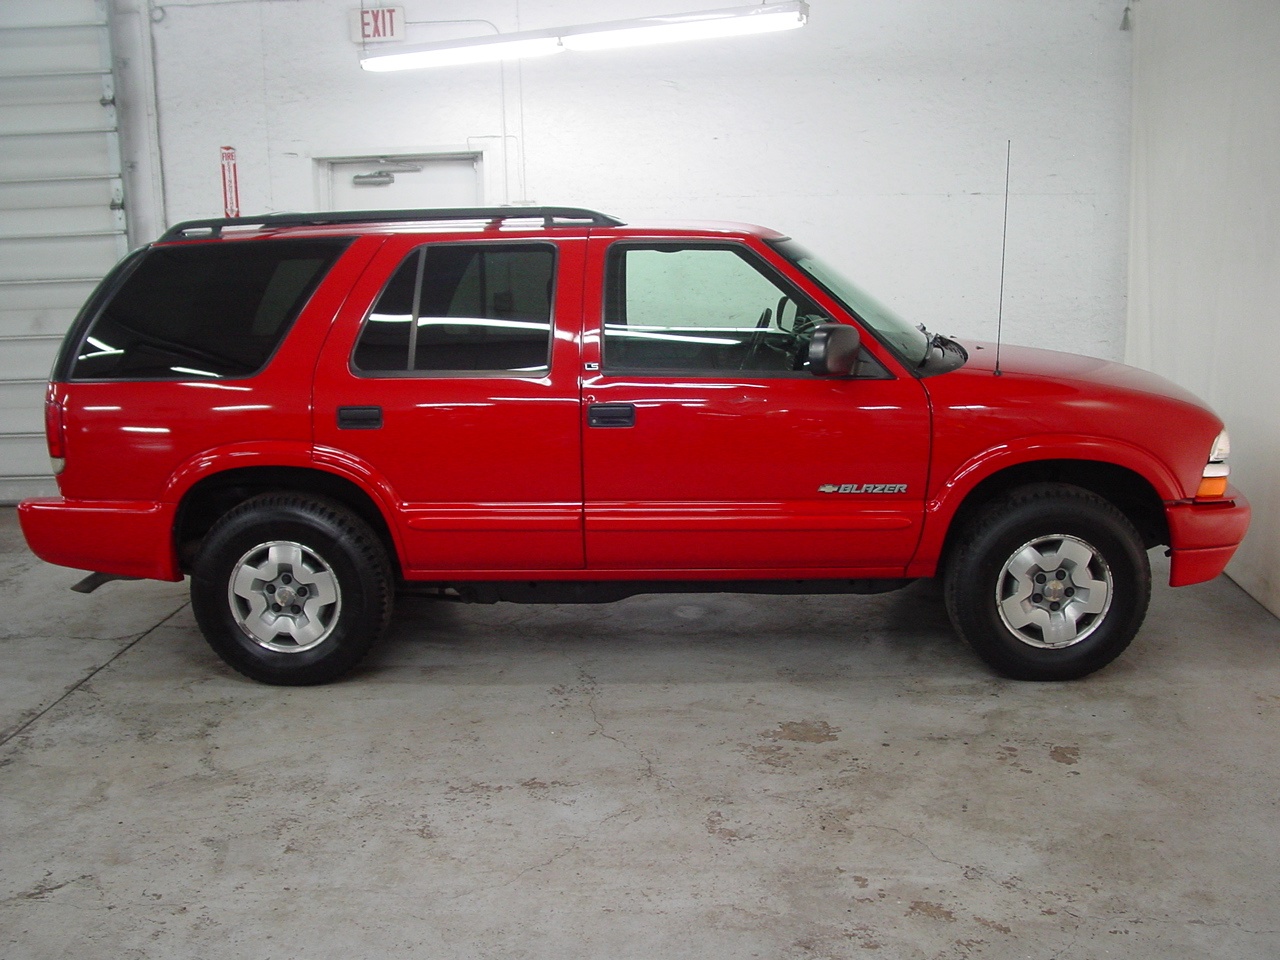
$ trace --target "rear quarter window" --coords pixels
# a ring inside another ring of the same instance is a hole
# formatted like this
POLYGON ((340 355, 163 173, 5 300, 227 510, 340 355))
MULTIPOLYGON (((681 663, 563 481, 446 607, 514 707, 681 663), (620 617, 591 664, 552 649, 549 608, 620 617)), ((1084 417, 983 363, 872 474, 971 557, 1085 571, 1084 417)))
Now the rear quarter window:
POLYGON ((249 377, 263 369, 322 278, 351 241, 343 239, 220 242, 156 247, 147 251, 90 320, 71 357, 68 373, 71 380, 214 379, 249 377))

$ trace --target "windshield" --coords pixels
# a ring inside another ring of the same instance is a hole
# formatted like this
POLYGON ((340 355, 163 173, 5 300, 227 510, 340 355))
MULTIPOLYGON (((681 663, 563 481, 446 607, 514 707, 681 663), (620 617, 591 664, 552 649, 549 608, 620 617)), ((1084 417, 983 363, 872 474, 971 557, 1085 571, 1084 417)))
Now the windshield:
POLYGON ((774 247, 871 329, 911 367, 919 366, 929 356, 930 338, 924 331, 910 324, 830 266, 793 241, 786 240, 774 243, 774 247))

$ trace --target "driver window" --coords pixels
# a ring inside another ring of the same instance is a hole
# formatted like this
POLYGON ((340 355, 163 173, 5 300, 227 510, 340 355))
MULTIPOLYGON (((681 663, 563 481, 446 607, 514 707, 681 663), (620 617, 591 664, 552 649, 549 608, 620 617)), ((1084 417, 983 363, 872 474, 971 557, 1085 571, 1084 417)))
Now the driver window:
POLYGON ((776 376, 796 375, 803 371, 811 328, 826 319, 811 302, 746 251, 738 247, 664 244, 615 244, 607 260, 604 359, 605 371, 621 372, 670 371, 700 372, 747 371, 753 375, 776 376))

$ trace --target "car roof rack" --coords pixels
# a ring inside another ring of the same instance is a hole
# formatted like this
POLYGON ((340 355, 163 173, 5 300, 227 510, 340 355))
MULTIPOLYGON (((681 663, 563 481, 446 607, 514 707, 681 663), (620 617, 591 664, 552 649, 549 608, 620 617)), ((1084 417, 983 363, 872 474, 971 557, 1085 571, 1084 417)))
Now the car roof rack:
POLYGON ((160 238, 160 242, 188 239, 220 238, 223 229, 229 227, 277 228, 299 226, 324 226, 344 224, 474 220, 486 221, 495 226, 508 219, 543 219, 543 227, 552 227, 558 220, 566 225, 585 223, 594 226, 622 226, 623 221, 599 212, 577 207, 545 206, 517 207, 516 206, 449 208, 268 214, 260 216, 192 220, 179 223, 168 229, 160 238))

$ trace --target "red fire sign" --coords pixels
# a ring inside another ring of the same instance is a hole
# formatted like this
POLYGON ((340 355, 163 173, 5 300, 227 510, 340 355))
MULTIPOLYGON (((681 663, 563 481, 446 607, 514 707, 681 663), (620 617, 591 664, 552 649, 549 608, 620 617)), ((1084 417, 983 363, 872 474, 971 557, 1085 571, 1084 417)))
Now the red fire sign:
POLYGON ((227 218, 240 216, 240 206, 236 152, 234 147, 224 146, 221 149, 221 171, 224 207, 224 214, 227 218))

